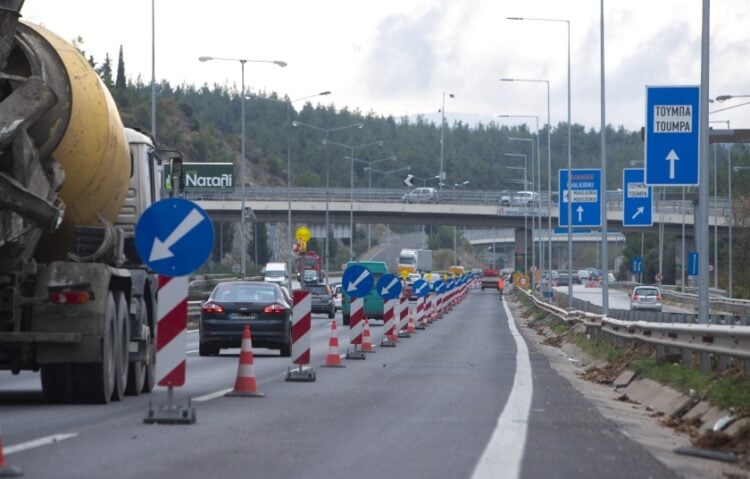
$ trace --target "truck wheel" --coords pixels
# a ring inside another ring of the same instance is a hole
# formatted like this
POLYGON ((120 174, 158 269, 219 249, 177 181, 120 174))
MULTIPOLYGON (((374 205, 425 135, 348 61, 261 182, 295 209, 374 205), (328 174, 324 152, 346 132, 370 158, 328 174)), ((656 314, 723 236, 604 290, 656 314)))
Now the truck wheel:
POLYGON ((43 392, 46 400, 51 403, 68 403, 74 401, 74 381, 72 377, 72 365, 67 363, 56 363, 54 364, 43 364, 41 367, 41 380, 43 392))
POLYGON ((104 321, 101 348, 101 361, 96 363, 87 363, 78 365, 79 375, 79 394, 82 401, 88 403, 98 403, 105 404, 109 402, 112 397, 115 386, 115 355, 116 343, 115 322, 117 313, 113 294, 109 292, 107 299, 106 310, 104 321))
MULTIPOLYGON (((130 361, 128 369, 128 379, 125 394, 131 396, 135 396, 140 394, 144 388, 146 373, 147 361, 130 361)), ((142 330, 146 330, 145 326, 147 323, 146 318, 145 301, 140 297, 138 307, 138 313, 140 317, 136 324, 142 325, 142 330)), ((140 343, 143 344, 150 343, 147 338, 140 343)), ((147 354, 149 352, 147 348, 147 354)))
POLYGON ((127 304, 124 293, 116 291, 115 296, 116 305, 115 338, 115 376, 116 380, 112 400, 119 401, 123 399, 128 379, 130 327, 127 304))

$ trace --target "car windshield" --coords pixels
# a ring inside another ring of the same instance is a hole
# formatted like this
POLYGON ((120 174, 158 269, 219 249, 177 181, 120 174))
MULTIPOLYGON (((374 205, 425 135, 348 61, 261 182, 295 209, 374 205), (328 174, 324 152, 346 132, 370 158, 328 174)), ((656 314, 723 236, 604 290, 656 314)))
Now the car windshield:
POLYGON ((265 274, 266 277, 271 277, 276 278, 281 277, 285 277, 285 272, 283 271, 277 270, 273 270, 269 271, 267 270, 265 274))
POLYGON ((271 302, 276 300, 276 292, 274 288, 265 285, 245 284, 226 284, 217 286, 212 295, 213 299, 218 301, 235 302, 271 302))
POLYGON ((659 290, 656 288, 636 288, 635 293, 636 294, 640 296, 655 296, 659 295, 659 290))

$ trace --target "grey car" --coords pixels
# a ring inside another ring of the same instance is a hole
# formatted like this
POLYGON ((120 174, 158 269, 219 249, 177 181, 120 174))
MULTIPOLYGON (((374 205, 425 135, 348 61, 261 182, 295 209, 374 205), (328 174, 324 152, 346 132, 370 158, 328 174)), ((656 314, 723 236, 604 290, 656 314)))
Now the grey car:
POLYGON ((648 310, 662 312, 662 294, 658 287, 654 286, 636 286, 630 296, 630 310, 648 310))
POLYGON ((439 201, 438 193, 436 189, 432 187, 419 187, 403 195, 402 201, 406 203, 438 203, 439 201))
POLYGON ((311 297, 311 312, 314 314, 320 313, 327 314, 330 319, 335 318, 336 307, 334 301, 333 293, 329 286, 325 284, 304 284, 301 289, 310 291, 311 297))

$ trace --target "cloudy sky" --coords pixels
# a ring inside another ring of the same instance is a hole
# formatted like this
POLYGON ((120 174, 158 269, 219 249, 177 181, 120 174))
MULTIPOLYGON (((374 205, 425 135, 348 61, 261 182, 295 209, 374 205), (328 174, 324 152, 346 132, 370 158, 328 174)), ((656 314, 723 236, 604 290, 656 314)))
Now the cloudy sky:
MULTIPOLYGON (((517 123, 525 120, 496 118, 501 114, 538 115, 544 123, 547 113, 545 84, 499 82, 501 76, 550 80, 552 124, 567 118, 567 31, 565 23, 506 20, 512 16, 570 20, 573 122, 598 129, 600 119, 599 0, 214 0, 205 3, 192 0, 156 0, 156 77, 173 83, 240 85, 241 72, 239 62, 198 62, 200 56, 287 61, 288 67, 247 63, 246 88, 251 91, 277 92, 295 99, 329 89, 333 94, 322 99, 328 104, 383 115, 436 115, 447 91, 456 96, 445 100, 446 118, 517 123)), ((633 130, 645 123, 645 85, 684 85, 700 83, 700 59, 702 0, 605 0, 605 31, 607 123, 633 130)), ((151 79, 151 0, 116 1, 112 0, 25 0, 23 19, 44 25, 68 39, 83 37, 83 49, 100 61, 107 52, 115 61, 121 43, 124 48, 127 75, 134 80, 139 74, 146 83, 151 79)), ((713 0, 711 8, 711 98, 721 94, 750 95, 750 0, 713 0)), ((750 128, 750 105, 711 114, 711 120, 730 120, 734 128, 750 128)), ((742 104, 748 98, 711 104, 711 111, 742 104)))

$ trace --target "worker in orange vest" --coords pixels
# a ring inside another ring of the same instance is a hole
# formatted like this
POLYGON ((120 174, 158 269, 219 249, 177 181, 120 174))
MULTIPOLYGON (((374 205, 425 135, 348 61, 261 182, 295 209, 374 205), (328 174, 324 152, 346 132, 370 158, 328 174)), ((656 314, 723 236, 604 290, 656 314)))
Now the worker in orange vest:
POLYGON ((500 299, 502 300, 505 284, 504 279, 502 275, 500 275, 498 279, 498 290, 500 294, 500 299))

